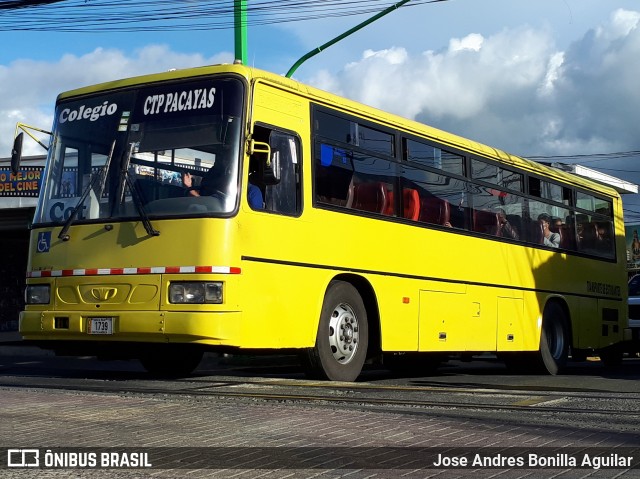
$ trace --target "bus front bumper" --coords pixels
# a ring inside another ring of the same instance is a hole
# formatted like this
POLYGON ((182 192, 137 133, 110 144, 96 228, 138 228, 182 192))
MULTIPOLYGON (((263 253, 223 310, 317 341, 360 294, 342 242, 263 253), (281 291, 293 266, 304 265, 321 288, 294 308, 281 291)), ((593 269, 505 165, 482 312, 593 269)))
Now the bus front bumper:
POLYGON ((19 330, 24 340, 52 343, 73 341, 94 342, 110 342, 183 343, 216 346, 240 346, 247 339, 242 337, 241 313, 236 311, 226 312, 187 312, 141 311, 115 312, 103 311, 90 313, 74 311, 23 311, 20 315, 20 325, 19 330))

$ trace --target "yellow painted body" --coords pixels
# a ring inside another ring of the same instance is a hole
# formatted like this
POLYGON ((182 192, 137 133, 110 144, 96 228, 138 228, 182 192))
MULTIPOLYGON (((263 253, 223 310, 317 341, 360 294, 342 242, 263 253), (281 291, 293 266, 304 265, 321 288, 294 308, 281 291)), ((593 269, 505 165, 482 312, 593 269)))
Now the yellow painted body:
POLYGON ((311 348, 315 343, 321 307, 328 284, 339 275, 349 278, 361 277, 374 293, 373 310, 378 311, 381 351, 531 351, 539 348, 543 306, 560 290, 572 292, 558 299, 568 306, 574 348, 601 348, 621 340, 626 316, 622 205, 615 192, 568 174, 545 168, 491 148, 309 88, 287 79, 239 66, 222 66, 167 73, 111 83, 64 94, 60 98, 117 87, 222 72, 243 74, 250 86, 247 132, 258 122, 297 133, 301 141, 303 206, 301 216, 295 218, 251 210, 246 201, 248 155, 244 165, 240 210, 232 218, 214 218, 153 220, 161 236, 148 237, 141 223, 114 223, 109 231, 102 225, 72 225, 70 242, 57 241, 59 228, 51 229, 53 241, 48 255, 35 254, 37 230, 32 231, 29 271, 195 265, 213 265, 240 268, 240 274, 159 274, 31 278, 28 283, 52 283, 52 305, 28 306, 21 316, 20 330, 25 339, 42 340, 161 342, 182 342, 249 349, 311 348), (349 113, 433 139, 550 177, 613 197, 618 262, 607 262, 421 226, 313 208, 310 108, 311 101, 342 109, 349 113), (219 305, 174 305, 167 302, 169 280, 224 280, 224 303, 219 305), (587 293, 587 279, 622 287, 619 298, 601 299, 587 293), (115 317, 113 336, 87 335, 88 319, 102 316, 115 317), (602 307, 619 310, 618 334, 602 335, 602 307), (116 295, 105 300, 94 298, 100 288, 116 288, 116 295), (54 328, 55 317, 69 317, 69 329, 54 328))

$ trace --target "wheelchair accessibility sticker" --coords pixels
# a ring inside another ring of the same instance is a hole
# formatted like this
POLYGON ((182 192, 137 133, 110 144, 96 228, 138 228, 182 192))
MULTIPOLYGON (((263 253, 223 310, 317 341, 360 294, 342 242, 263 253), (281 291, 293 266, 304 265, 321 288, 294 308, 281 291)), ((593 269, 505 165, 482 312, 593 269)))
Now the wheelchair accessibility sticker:
POLYGON ((49 252, 51 243, 51 234, 50 230, 45 232, 40 232, 38 235, 37 248, 37 252, 42 253, 49 252))

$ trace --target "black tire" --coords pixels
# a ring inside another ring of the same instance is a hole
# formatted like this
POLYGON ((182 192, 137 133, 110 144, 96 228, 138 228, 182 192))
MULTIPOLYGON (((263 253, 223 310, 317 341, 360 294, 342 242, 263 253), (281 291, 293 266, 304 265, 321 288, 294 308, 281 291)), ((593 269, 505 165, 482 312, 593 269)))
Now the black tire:
POLYGON ((302 356, 303 364, 307 376, 316 379, 326 379, 334 381, 354 381, 359 375, 366 360, 368 340, 368 330, 367 313, 362 299, 356 288, 349 283, 342 281, 332 281, 329 285, 324 300, 320 316, 315 346, 305 351, 302 356))
POLYGON ((556 375, 562 372, 567 363, 569 354, 571 341, 569 331, 568 321, 564 310, 560 304, 553 302, 546 306, 544 310, 539 353, 539 361, 543 370, 552 375, 556 375))
POLYGON ((173 378, 189 376, 198 366, 202 359, 203 355, 203 350, 195 348, 185 347, 169 347, 159 346, 144 352, 139 359, 142 365, 152 376, 157 377, 173 378))

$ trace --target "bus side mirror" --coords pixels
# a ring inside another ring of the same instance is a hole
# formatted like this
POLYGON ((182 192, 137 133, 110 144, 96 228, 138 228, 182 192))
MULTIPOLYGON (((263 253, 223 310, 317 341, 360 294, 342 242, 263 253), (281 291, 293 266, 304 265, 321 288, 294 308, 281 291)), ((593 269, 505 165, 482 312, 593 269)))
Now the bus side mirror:
POLYGON ((11 171, 15 176, 18 172, 21 160, 22 152, 23 136, 23 132, 20 132, 15 138, 11 154, 11 171))
POLYGON ((279 183, 281 177, 280 160, 279 151, 272 152, 270 145, 267 143, 251 140, 250 145, 250 155, 255 155, 259 169, 259 173, 261 182, 266 185, 274 185, 279 183))

